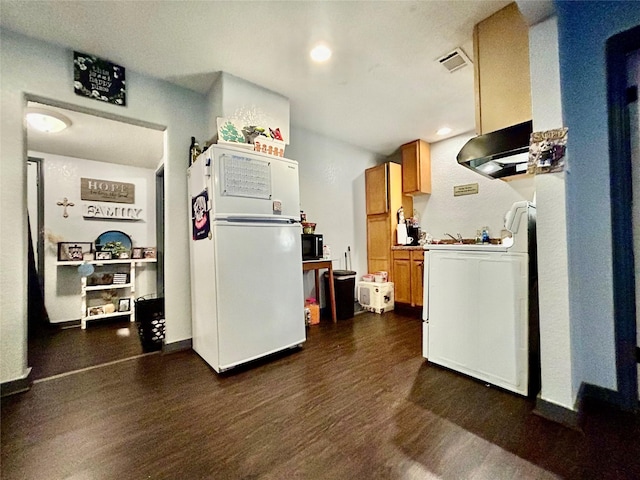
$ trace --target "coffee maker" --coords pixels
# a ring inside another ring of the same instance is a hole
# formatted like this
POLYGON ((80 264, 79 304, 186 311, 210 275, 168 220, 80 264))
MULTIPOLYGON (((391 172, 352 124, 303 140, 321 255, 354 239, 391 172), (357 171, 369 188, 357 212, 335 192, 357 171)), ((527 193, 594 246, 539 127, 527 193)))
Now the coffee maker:
POLYGON ((407 242, 408 245, 417 246, 419 245, 419 241, 421 233, 421 229, 418 225, 414 225, 408 224, 407 227, 407 240, 411 240, 407 242))

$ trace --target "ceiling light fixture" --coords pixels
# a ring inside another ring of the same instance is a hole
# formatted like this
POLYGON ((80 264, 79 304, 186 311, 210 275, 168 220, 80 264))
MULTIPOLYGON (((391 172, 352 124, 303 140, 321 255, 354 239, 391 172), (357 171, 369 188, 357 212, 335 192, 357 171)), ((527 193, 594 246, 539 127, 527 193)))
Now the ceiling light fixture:
POLYGON ((438 129, 436 133, 437 135, 442 136, 451 133, 452 129, 448 127, 443 127, 439 129, 438 129))
POLYGON ((58 133, 69 127, 72 123, 70 119, 60 113, 45 109, 35 108, 28 108, 26 116, 27 123, 33 128, 44 133, 58 133))
POLYGON ((310 53, 312 60, 319 63, 327 61, 332 55, 332 51, 324 44, 320 44, 313 48, 310 53))

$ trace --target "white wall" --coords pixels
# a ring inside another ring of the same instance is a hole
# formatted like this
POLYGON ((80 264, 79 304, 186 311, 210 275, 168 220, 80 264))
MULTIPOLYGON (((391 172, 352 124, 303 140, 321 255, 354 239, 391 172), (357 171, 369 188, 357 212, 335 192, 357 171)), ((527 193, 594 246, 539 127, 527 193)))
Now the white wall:
POLYGON ((462 146, 476 134, 468 133, 431 144, 432 195, 414 196, 414 208, 419 214, 422 231, 428 232, 436 239, 447 238, 445 232, 455 236, 458 232, 465 238, 474 238, 477 230, 488 225, 491 237, 499 238, 504 224, 504 216, 514 202, 524 200, 533 201, 534 183, 532 178, 519 179, 508 182, 496 179, 489 179, 458 164, 456 158, 462 146), (478 194, 453 197, 453 186, 478 183, 479 189, 478 194))
POLYGON ((214 137, 217 131, 216 118, 220 117, 240 120, 245 124, 274 128, 279 128, 286 144, 290 144, 290 106, 288 98, 270 90, 224 72, 221 72, 212 86, 207 99, 209 122, 209 129, 206 139, 214 137))
POLYGON ((204 139, 207 122, 204 96, 153 78, 140 75, 127 65, 127 107, 121 107, 75 95, 73 88, 72 51, 1 29, 0 34, 0 63, 2 67, 0 91, 0 197, 2 208, 0 212, 0 383, 27 377, 27 248, 26 211, 26 134, 23 117, 28 98, 58 102, 65 107, 73 106, 95 112, 128 119, 132 122, 165 126, 165 156, 165 284, 166 342, 170 343, 191 338, 189 261, 188 257, 189 205, 186 184, 187 153, 191 135, 204 139))
MULTIPOLYGON (((102 233, 109 230, 117 230, 122 231, 131 237, 133 246, 156 246, 155 189, 155 170, 101 162, 30 151, 28 155, 43 159, 42 164, 45 190, 44 194, 45 264, 45 303, 49 319, 53 323, 80 319, 80 278, 76 267, 64 266, 57 266, 57 242, 93 242, 102 233), (87 219, 83 218, 83 205, 89 203, 109 206, 124 205, 82 201, 80 197, 81 178, 90 178, 135 184, 135 203, 125 205, 141 209, 141 221, 87 219), (67 208, 68 218, 63 217, 63 208, 56 203, 66 197, 75 206, 67 208)), ((140 268, 136 280, 136 297, 155 292, 155 264, 145 264, 144 268, 140 268)))
POLYGON ((617 239, 612 236, 610 149, 606 63, 607 41, 611 36, 640 25, 640 9, 635 1, 612 2, 556 2, 563 118, 569 130, 567 144, 569 171, 565 176, 566 190, 568 254, 570 284, 569 288, 574 385, 589 384, 612 390, 618 389, 616 363, 615 314, 613 288, 613 246, 617 239))
MULTIPOLYGON (((366 220, 364 170, 384 161, 383 157, 351 145, 321 136, 294 126, 291 131, 291 144, 286 148, 285 156, 298 161, 299 167, 301 198, 301 209, 305 211, 308 221, 316 223, 316 232, 323 234, 324 243, 330 246, 335 269, 345 269, 344 253, 351 247, 351 269, 362 275, 367 272, 366 220)), ((305 298, 311 296, 316 297, 312 271, 305 276, 305 298)), ((321 300, 324 306, 323 294, 321 300)))
MULTIPOLYGON (((536 175, 537 230, 541 359, 541 388, 540 397, 544 400, 570 409, 574 409, 574 400, 577 394, 576 386, 572 384, 572 357, 569 306, 569 287, 566 224, 565 173, 536 175)), ((533 121, 534 132, 563 127, 561 104, 557 22, 555 16, 529 28, 533 121)))

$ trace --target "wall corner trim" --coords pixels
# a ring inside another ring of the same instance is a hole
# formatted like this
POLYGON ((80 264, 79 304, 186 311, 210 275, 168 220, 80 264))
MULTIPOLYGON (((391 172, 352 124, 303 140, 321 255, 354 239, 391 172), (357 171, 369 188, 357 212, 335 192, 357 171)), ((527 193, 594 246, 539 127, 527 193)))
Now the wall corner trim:
POLYGON ((14 380, 5 382, 0 385, 0 396, 4 397, 28 391, 31 387, 33 382, 30 377, 33 369, 29 368, 27 373, 24 378, 14 380))
POLYGON ((162 350, 162 354, 169 354, 187 350, 190 350, 192 347, 192 339, 187 339, 169 343, 163 345, 162 350))
POLYGON ((573 429, 579 430, 579 412, 575 411, 545 400, 544 401, 539 395, 536 399, 535 407, 533 413, 548 420, 558 423, 573 429))

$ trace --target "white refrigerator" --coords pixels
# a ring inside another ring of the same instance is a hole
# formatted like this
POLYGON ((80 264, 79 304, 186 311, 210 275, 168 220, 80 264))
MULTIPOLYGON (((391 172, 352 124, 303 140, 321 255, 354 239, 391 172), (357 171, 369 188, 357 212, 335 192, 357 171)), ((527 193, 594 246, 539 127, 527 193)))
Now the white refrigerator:
POLYGON ((301 250, 301 238, 298 166, 296 161, 261 154, 239 148, 213 145, 188 170, 189 193, 191 198, 191 240, 190 245, 193 349, 218 373, 255 359, 283 350, 300 346, 306 339, 301 250))

